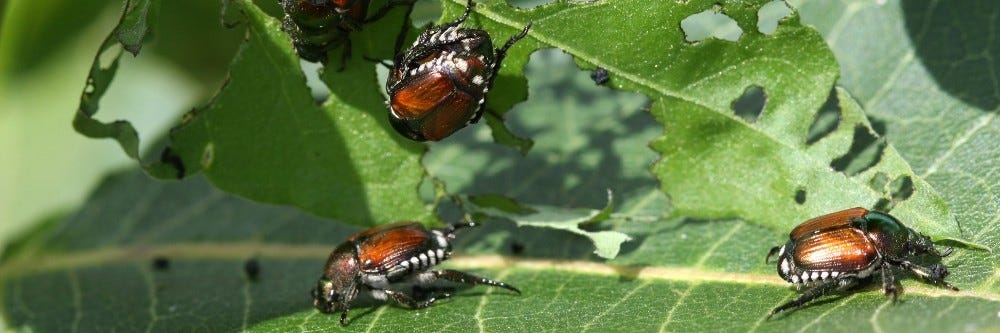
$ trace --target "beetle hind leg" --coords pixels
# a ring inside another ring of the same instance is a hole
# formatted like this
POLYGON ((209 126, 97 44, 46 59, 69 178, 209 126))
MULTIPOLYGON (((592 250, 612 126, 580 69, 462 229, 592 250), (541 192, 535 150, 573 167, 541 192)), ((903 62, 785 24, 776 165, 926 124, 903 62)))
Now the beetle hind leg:
POLYGON ((826 280, 822 282, 822 283, 807 290, 794 300, 785 303, 773 309, 767 317, 769 319, 774 315, 783 311, 794 308, 796 309, 801 307, 807 303, 834 290, 845 290, 857 284, 858 280, 855 276, 843 277, 845 278, 826 280))
POLYGON ((422 309, 430 306, 438 300, 450 297, 452 295, 448 293, 439 294, 422 301, 417 301, 412 297, 400 292, 387 289, 384 289, 383 292, 390 298, 397 303, 413 309, 422 309))
POLYGON ((458 283, 470 285, 487 285, 507 289, 521 295, 521 291, 515 287, 505 283, 455 270, 442 270, 433 272, 436 278, 443 279, 458 283))

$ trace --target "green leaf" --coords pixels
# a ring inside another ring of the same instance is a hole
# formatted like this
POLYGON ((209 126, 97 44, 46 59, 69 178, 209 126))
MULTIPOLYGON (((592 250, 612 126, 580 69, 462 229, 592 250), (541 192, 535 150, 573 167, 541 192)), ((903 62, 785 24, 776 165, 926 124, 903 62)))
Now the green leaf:
POLYGON ((376 86, 374 66, 355 56, 343 72, 327 71, 323 77, 334 92, 322 106, 315 106, 287 35, 280 30, 278 21, 268 16, 249 1, 239 1, 248 23, 248 38, 231 66, 229 81, 209 105, 186 116, 183 124, 172 132, 170 152, 178 156, 178 161, 170 164, 184 175, 202 171, 220 189, 259 201, 292 205, 316 214, 359 225, 371 225, 399 220, 434 221, 417 192, 424 173, 418 161, 424 148, 395 134, 387 123, 382 96, 371 87, 376 86))
POLYGON ((586 237, 592 241, 595 248, 594 253, 605 259, 614 259, 618 254, 622 243, 631 240, 629 236, 621 232, 609 231, 589 231, 580 228, 581 226, 600 222, 609 218, 614 207, 612 193, 609 189, 607 203, 603 209, 567 209, 545 206, 523 206, 512 200, 501 196, 489 195, 469 197, 467 201, 475 206, 470 208, 475 212, 490 216, 508 219, 512 221, 519 227, 528 227, 549 228, 555 230, 563 230, 586 237))

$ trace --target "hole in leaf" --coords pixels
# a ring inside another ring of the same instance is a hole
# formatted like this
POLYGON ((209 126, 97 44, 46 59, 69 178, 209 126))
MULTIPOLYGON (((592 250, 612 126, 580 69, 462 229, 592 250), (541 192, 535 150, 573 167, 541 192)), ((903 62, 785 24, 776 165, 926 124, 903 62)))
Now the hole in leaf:
POLYGON ((320 64, 303 61, 300 61, 300 67, 306 78, 306 83, 316 104, 321 106, 330 97, 330 90, 322 80, 319 72, 322 67, 320 64))
POLYGON ((99 68, 102 69, 108 69, 118 60, 122 53, 124 49, 119 44, 115 44, 115 46, 109 47, 102 50, 98 56, 99 68))
POLYGON ((889 200, 884 198, 880 198, 872 208, 874 208, 872 210, 883 212, 890 212, 893 207, 893 203, 889 200))
POLYGON ((767 96, 763 88, 757 85, 753 85, 746 88, 742 95, 731 103, 731 108, 736 115, 751 123, 755 123, 759 118, 763 110, 766 103, 767 96))
POLYGON ((911 197, 914 191, 912 178, 909 176, 904 176, 893 181, 890 185, 890 193, 893 201, 896 202, 904 201, 911 197))
POLYGON ((885 122, 879 119, 869 116, 868 118, 872 129, 876 134, 877 135, 881 137, 882 135, 883 137, 886 132, 886 126, 885 122))
POLYGON ((817 113, 811 126, 806 136, 806 144, 811 145, 834 131, 838 127, 841 116, 841 112, 838 99, 835 91, 831 91, 830 95, 824 104, 817 113))
MULTIPOLYGON (((547 4, 555 2, 555 0, 508 0, 507 3, 512 7, 520 9, 530 9, 547 4)), ((578 2, 594 2, 592 1, 575 1, 578 2)))
POLYGON ((806 191, 803 189, 798 189, 795 194, 794 198, 796 202, 796 203, 800 204, 800 205, 805 203, 806 199, 806 191))
POLYGON ((776 0, 762 6, 758 12, 758 20, 757 27, 759 32, 766 35, 770 35, 775 32, 780 21, 793 12, 783 0, 776 0))
POLYGON ((200 162, 203 169, 209 169, 214 161, 214 143, 208 143, 204 148, 200 162))
POLYGON ((685 35, 685 40, 689 42, 696 42, 704 40, 710 37, 735 42, 740 38, 743 32, 735 20, 721 12, 722 7, 717 5, 712 8, 690 16, 681 21, 681 28, 685 35))
POLYGON ((885 141, 879 139, 865 126, 860 125, 855 128, 852 144, 848 152, 842 156, 837 158, 832 161, 831 166, 834 170, 842 172, 852 177, 878 163, 886 145, 885 141))
POLYGON ((885 186, 889 183, 889 177, 883 172, 877 172, 870 181, 869 185, 874 191, 881 192, 885 190, 885 186))

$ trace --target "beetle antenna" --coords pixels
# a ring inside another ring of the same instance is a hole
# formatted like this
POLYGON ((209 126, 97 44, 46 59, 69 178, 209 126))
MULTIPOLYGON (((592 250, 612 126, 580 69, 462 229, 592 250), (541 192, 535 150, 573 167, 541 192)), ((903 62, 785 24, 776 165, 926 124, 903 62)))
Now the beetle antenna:
POLYGON ((765 264, 768 264, 771 257, 777 253, 779 251, 780 247, 781 246, 775 246, 771 248, 768 254, 765 259, 765 264))
POLYGON ((456 222, 458 223, 453 223, 448 225, 445 229, 446 233, 451 234, 452 234, 458 229, 475 227, 478 225, 474 222, 456 222))
POLYGON ((960 221, 957 216, 955 218, 956 224, 958 227, 960 234, 960 235, 964 237, 964 232, 961 225, 960 221))
POLYGON ((472 0, 468 0, 467 5, 463 14, 460 18, 453 22, 452 25, 458 25, 465 21, 468 17, 474 5, 473 1, 472 0))

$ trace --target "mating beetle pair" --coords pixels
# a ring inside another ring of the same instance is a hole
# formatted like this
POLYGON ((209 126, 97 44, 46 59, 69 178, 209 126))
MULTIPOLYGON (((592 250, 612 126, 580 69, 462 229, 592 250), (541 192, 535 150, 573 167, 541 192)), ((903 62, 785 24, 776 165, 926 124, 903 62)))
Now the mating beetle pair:
POLYGON ((774 309, 768 317, 785 310, 800 307, 806 303, 831 291, 844 291, 857 285, 862 280, 881 270, 884 293, 896 299, 899 292, 892 269, 898 267, 909 270, 933 283, 941 284, 958 292, 958 288, 943 280, 950 274, 944 265, 939 264, 923 267, 910 261, 914 256, 928 254, 942 258, 953 252, 951 247, 940 253, 928 237, 907 227, 890 215, 858 207, 821 216, 805 221, 792 230, 785 245, 772 248, 765 261, 778 254, 777 272, 783 279, 800 287, 810 287, 797 298, 774 309))
MULTIPOLYGON (((491 38, 486 31, 458 27, 468 18, 474 3, 469 0, 463 15, 455 21, 424 30, 409 49, 396 55, 386 85, 389 120, 393 128, 402 135, 415 141, 440 140, 469 124, 476 123, 483 115, 487 95, 508 49, 527 34, 531 24, 524 27, 521 33, 509 39, 501 48, 494 50, 491 38)), ((350 53, 349 33, 358 30, 364 24, 378 19, 385 15, 392 6, 403 5, 411 6, 416 0, 391 0, 373 16, 366 17, 370 0, 279 0, 286 14, 282 27, 293 38, 293 44, 301 58, 313 62, 324 61, 329 50, 344 45, 344 61, 350 53)), ((405 27, 399 37, 405 36, 405 27)))
POLYGON ((330 254, 321 277, 312 293, 314 307, 325 313, 341 312, 340 324, 345 324, 351 303, 361 293, 381 301, 389 300, 416 309, 428 307, 441 298, 450 297, 450 292, 442 292, 423 300, 417 300, 405 292, 393 288, 409 283, 415 288, 430 284, 439 279, 470 285, 486 285, 504 288, 520 294, 518 289, 505 283, 454 270, 433 271, 428 269, 451 257, 451 243, 457 229, 475 226, 475 223, 460 223, 437 229, 427 229, 417 222, 401 222, 372 228, 350 237, 330 254))

